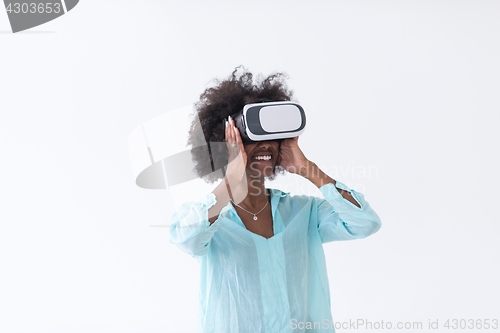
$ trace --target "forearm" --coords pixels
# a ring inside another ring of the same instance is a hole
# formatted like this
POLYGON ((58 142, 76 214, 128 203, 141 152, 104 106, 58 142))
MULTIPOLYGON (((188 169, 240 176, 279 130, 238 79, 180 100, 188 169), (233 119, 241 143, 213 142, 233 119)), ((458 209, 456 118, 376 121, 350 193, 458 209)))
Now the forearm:
MULTIPOLYGON (((299 174, 304 177, 310 181, 316 186, 320 188, 325 185, 331 183, 335 186, 336 185, 336 181, 325 173, 314 163, 310 161, 307 161, 306 166, 300 167, 299 174)), ((352 196, 350 192, 337 188, 342 197, 350 202, 359 208, 361 207, 352 196)))
POLYGON ((209 223, 211 224, 216 221, 222 209, 228 204, 230 199, 236 202, 240 202, 244 199, 248 192, 246 182, 238 182, 230 180, 225 176, 221 182, 212 192, 216 198, 216 204, 211 207, 208 211, 209 223))

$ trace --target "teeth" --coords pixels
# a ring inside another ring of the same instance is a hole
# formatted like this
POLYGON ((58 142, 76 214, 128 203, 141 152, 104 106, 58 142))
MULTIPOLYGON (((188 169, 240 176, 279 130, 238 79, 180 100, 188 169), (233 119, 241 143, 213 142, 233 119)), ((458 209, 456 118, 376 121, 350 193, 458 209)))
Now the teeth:
POLYGON ((258 156, 254 157, 255 159, 260 160, 266 160, 266 161, 271 159, 271 156, 269 155, 267 156, 258 156))

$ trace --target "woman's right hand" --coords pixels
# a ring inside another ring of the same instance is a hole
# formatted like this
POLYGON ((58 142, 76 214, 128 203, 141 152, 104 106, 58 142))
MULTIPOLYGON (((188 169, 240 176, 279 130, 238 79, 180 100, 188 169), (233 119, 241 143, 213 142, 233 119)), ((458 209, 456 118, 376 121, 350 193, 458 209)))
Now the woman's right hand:
POLYGON ((226 177, 232 184, 236 184, 240 182, 245 175, 245 171, 247 162, 247 157, 241 137, 239 132, 235 125, 234 120, 229 116, 229 120, 226 125, 225 132, 225 139, 227 147, 229 153, 227 170, 226 171, 226 177))

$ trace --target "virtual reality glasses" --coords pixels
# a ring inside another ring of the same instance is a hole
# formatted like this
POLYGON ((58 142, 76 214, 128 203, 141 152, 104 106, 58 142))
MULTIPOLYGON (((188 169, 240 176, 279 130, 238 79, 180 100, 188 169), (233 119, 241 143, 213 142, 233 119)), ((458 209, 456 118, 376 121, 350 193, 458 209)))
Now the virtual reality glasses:
POLYGON ((295 137, 300 135, 304 132, 306 123, 306 118, 304 110, 299 104, 288 101, 281 101, 279 102, 268 102, 248 104, 239 112, 231 116, 240 133, 242 140, 244 144, 254 143, 259 141, 278 140, 295 137))

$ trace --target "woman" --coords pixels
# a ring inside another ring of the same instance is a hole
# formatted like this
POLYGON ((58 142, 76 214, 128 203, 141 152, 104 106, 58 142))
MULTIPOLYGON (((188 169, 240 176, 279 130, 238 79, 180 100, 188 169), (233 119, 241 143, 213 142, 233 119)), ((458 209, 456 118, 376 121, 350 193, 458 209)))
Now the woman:
POLYGON ((243 145, 239 131, 229 115, 236 113, 246 104, 262 101, 290 101, 293 93, 287 90, 280 73, 272 75, 257 85, 253 84, 251 73, 245 72, 238 78, 236 69, 229 78, 206 90, 196 105, 199 122, 193 122, 189 143, 196 147, 202 142, 196 133, 203 133, 205 142, 210 144, 210 163, 203 163, 203 154, 193 154, 197 173, 209 182, 216 182, 218 173, 212 171, 212 166, 225 165, 223 179, 216 188, 199 202, 192 202, 182 205, 172 217, 170 242, 197 259, 201 264, 198 324, 199 332, 273 332, 334 332, 330 302, 330 295, 323 244, 332 241, 364 238, 376 232, 381 226, 380 219, 361 194, 331 178, 305 157, 298 145, 298 137, 277 141, 264 141, 243 145), (301 195, 293 196, 276 189, 265 188, 264 179, 274 179, 276 174, 285 171, 301 175, 319 188, 324 198, 301 195), (225 140, 223 145, 211 144, 225 140))

